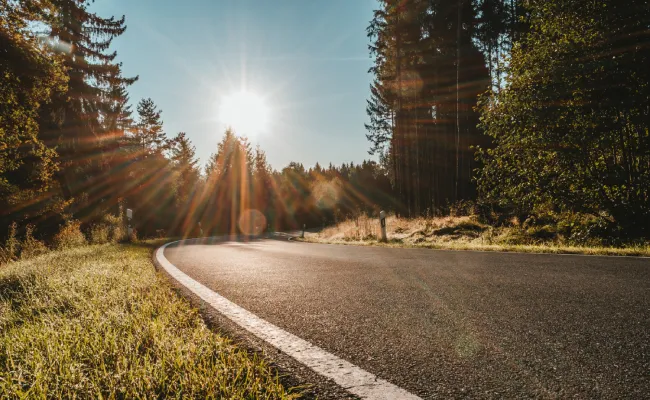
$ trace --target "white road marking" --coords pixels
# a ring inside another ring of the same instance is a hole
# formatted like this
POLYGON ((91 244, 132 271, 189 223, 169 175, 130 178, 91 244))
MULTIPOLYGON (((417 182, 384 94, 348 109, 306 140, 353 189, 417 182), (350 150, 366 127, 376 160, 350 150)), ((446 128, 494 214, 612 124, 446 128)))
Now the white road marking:
POLYGON ((264 320, 223 297, 185 274, 167 260, 164 254, 165 247, 178 242, 169 242, 156 250, 155 257, 160 266, 166 270, 174 279, 187 288, 218 311, 246 330, 302 363, 321 375, 330 379, 350 392, 364 399, 397 399, 414 400, 420 398, 399 387, 379 378, 375 375, 360 368, 264 320))

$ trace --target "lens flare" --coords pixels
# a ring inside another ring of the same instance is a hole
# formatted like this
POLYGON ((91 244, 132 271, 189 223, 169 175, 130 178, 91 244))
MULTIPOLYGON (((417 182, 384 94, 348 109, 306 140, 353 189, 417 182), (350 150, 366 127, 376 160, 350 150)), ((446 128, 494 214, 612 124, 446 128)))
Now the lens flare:
POLYGON ((261 234, 265 230, 267 223, 265 216, 259 211, 254 209, 249 209, 242 212, 239 218, 238 225, 241 232, 246 235, 257 235, 261 234))
POLYGON ((332 209, 336 206, 339 201, 340 193, 340 188, 336 179, 332 181, 323 181, 314 186, 312 192, 312 196, 315 204, 320 210, 332 209))

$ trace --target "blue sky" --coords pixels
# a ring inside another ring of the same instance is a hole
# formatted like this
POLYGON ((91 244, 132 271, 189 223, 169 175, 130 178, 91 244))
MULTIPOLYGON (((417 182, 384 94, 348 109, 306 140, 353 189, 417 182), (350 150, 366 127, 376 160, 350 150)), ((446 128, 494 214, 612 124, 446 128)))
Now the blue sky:
POLYGON ((302 162, 307 167, 319 163, 359 162, 370 157, 363 124, 366 120, 365 106, 372 77, 367 72, 372 62, 368 56, 366 30, 377 0, 100 0, 91 7, 102 16, 126 16, 127 32, 113 42, 126 76, 140 75, 140 80, 129 89, 133 104, 143 97, 151 97, 162 110, 165 130, 169 136, 185 130, 197 149, 197 155, 203 164, 222 136, 224 125, 218 119, 220 101, 225 95, 245 89, 264 98, 270 109, 269 127, 249 138, 252 142, 261 144, 273 168, 280 169, 291 161, 302 162))

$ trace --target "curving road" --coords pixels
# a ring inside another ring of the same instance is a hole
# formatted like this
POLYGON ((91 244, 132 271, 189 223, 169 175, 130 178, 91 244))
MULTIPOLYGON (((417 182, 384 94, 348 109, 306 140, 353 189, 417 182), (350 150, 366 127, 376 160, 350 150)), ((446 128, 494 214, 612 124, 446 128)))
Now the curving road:
POLYGON ((240 306, 273 324, 422 398, 643 398, 650 392, 650 259, 445 251, 310 244, 281 240, 258 240, 246 243, 233 242, 171 246, 163 251, 167 259, 186 274, 240 306))

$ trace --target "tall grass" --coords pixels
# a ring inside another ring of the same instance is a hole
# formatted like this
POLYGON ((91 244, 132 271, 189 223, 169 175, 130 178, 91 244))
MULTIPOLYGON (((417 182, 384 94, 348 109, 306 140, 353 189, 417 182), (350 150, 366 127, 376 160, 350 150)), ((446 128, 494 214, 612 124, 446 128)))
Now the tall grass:
POLYGON ((506 224, 495 226, 480 222, 479 217, 471 216, 424 217, 408 219, 391 216, 387 218, 388 244, 382 244, 376 239, 380 228, 378 219, 363 216, 347 220, 326 228, 316 234, 307 234, 306 240, 315 242, 397 246, 468 250, 538 252, 558 253, 650 256, 650 243, 644 242, 623 243, 619 246, 610 246, 607 242, 594 237, 576 237, 575 233, 576 229, 569 233, 559 224, 544 224, 532 225, 520 222, 515 219, 506 224))
POLYGON ((52 252, 27 260, 16 261, 0 268, 0 393, 2 398, 243 398, 287 398, 296 397, 283 388, 275 374, 263 360, 236 347, 229 341, 206 328, 196 310, 174 293, 165 278, 156 274, 150 260, 151 246, 106 244, 71 248, 52 252))
MULTIPOLYGON (((110 214, 106 214, 88 228, 85 234, 82 230, 82 224, 76 220, 68 220, 60 227, 58 232, 49 240, 51 248, 61 250, 83 246, 89 243, 96 244, 117 243, 127 241, 136 242, 137 238, 134 233, 127 238, 127 230, 121 217, 110 214)), ((8 228, 6 243, 0 243, 0 265, 21 259, 28 259, 44 253, 50 250, 44 241, 36 239, 34 233, 35 229, 33 225, 26 225, 19 236, 19 226, 14 222, 8 228)))
POLYGON ((8 228, 8 236, 4 244, 0 246, 0 265, 13 261, 17 259, 20 253, 20 241, 17 237, 17 225, 14 221, 8 228))

